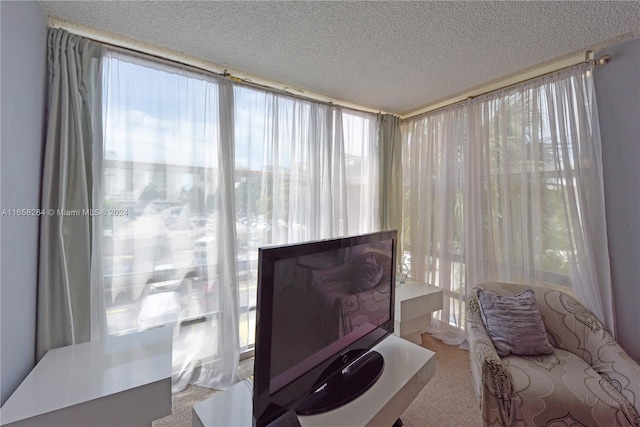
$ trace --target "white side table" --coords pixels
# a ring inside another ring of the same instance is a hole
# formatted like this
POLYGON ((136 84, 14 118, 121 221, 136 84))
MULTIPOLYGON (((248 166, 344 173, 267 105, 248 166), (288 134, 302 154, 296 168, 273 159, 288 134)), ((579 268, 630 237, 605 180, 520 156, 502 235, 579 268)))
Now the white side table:
POLYGON ((0 410, 1 426, 102 426, 106 425, 129 426, 151 426, 153 420, 171 414, 172 328, 162 327, 128 335, 108 337, 104 340, 68 346, 50 350, 35 367, 0 410))
MULTIPOLYGON (((433 352, 422 347, 413 345, 391 334, 372 348, 384 356, 385 364, 382 374, 376 383, 363 394, 348 404, 321 414, 310 416, 298 416, 302 427, 323 427, 332 426, 351 427, 374 426, 391 426, 397 420, 435 373, 436 360, 433 352)), ((243 381, 194 406, 192 416, 192 427, 250 427, 252 423, 252 388, 250 382, 243 381)))
POLYGON ((421 339, 420 334, 424 332, 431 324, 431 313, 442 309, 443 305, 443 289, 424 283, 407 280, 404 284, 400 284, 396 286, 395 304, 395 317, 394 334, 417 344, 421 344, 421 339))

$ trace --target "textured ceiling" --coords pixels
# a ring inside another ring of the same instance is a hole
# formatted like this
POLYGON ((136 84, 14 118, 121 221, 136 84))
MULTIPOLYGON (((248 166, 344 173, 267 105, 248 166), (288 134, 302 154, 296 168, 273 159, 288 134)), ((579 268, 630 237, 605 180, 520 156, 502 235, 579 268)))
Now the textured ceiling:
POLYGON ((494 80, 589 49, 597 49, 625 39, 640 37, 640 2, 391 2, 273 2, 236 2, 42 1, 42 6, 49 16, 80 24, 203 59, 216 64, 369 108, 399 114, 404 114, 494 80))

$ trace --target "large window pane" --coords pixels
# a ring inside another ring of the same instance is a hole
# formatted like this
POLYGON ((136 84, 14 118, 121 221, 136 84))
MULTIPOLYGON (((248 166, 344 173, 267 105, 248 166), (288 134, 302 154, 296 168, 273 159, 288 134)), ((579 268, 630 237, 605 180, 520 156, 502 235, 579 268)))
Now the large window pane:
POLYGON ((339 109, 251 88, 238 86, 235 90, 235 149, 236 167, 235 171, 236 223, 238 238, 238 269, 240 276, 239 304, 240 320, 240 341, 246 350, 253 346, 255 338, 255 317, 258 247, 290 243, 371 231, 377 226, 378 210, 377 152, 376 148, 375 115, 347 113, 339 109))
POLYGON ((150 62, 113 54, 104 59, 104 145, 103 208, 122 214, 105 216, 103 223, 103 267, 108 330, 110 334, 121 334, 164 325, 174 328, 174 377, 190 379, 196 367, 218 359, 221 346, 221 314, 218 239, 220 220, 218 201, 219 177, 218 87, 215 81, 150 62))
MULTIPOLYGON (((220 285, 218 258, 220 223, 217 201, 219 188, 218 125, 219 96, 217 83, 199 75, 114 54, 105 63, 105 111, 104 206, 129 213, 123 217, 106 218, 104 225, 104 266, 108 325, 110 333, 123 333, 177 320, 177 346, 191 342, 181 334, 204 335, 217 345, 207 347, 207 352, 219 347, 220 285)), ((234 164, 236 271, 239 338, 242 349, 251 349, 255 340, 255 323, 258 247, 297 242, 374 231, 378 226, 379 209, 376 117, 372 114, 358 113, 243 86, 234 86, 234 164)))

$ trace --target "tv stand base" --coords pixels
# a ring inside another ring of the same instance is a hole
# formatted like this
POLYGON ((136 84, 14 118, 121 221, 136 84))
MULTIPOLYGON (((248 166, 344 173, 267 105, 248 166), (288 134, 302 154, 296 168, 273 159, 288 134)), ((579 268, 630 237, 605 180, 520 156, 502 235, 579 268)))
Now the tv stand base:
MULTIPOLYGON (((393 335, 390 335, 372 348, 384 357, 385 366, 381 375, 371 388, 354 400, 342 406, 324 413, 315 415, 298 415, 299 424, 304 427, 325 427, 329 425, 338 425, 346 427, 354 427, 388 425, 401 426, 400 416, 435 374, 436 364, 435 354, 431 351, 393 335)), ((193 407, 193 426, 221 427, 231 425, 241 427, 252 427, 252 387, 249 381, 243 381, 193 407)))
POLYGON ((378 352, 373 350, 366 353, 356 360, 344 370, 335 374, 330 378, 322 389, 311 394, 296 406, 295 410, 298 415, 314 415, 323 413, 347 404, 360 396, 372 387, 381 375, 384 368, 384 357, 378 352))

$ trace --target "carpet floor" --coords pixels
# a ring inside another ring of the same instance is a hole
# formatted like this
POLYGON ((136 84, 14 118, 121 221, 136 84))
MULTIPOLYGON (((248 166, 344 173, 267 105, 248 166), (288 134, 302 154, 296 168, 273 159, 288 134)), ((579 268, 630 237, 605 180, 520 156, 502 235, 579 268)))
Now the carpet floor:
POLYGON ((471 375, 469 352, 454 346, 447 345, 427 334, 422 334, 422 346, 436 353, 436 373, 402 415, 401 418, 405 427, 479 427, 483 425, 480 408, 475 397, 471 375))
MULTIPOLYGON (((469 355, 468 351, 444 344, 425 333, 422 337, 422 346, 436 353, 436 374, 402 415, 401 418, 405 427, 476 427, 483 426, 479 407, 474 395, 469 364, 469 355)), ((172 396, 172 414, 166 417, 153 422, 153 427, 192 427, 192 407, 218 392, 212 389, 191 385, 187 389, 172 396)), ((240 361, 237 379, 241 380, 252 374, 253 366, 253 358, 240 361)))

